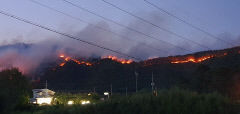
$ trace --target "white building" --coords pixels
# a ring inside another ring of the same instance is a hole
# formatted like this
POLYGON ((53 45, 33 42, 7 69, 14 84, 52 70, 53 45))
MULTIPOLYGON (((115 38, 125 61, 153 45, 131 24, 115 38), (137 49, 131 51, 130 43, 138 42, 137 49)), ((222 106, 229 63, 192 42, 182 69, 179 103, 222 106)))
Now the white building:
POLYGON ((31 98, 31 103, 37 104, 40 105, 50 105, 52 103, 53 97, 55 93, 55 92, 48 89, 34 89, 32 90, 33 92, 33 98, 31 98))

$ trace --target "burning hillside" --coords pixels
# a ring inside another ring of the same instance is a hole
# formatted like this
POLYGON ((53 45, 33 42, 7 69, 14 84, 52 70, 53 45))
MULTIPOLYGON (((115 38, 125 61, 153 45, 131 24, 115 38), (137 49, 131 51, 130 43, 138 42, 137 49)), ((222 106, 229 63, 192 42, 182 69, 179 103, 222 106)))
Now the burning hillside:
POLYGON ((182 63, 188 63, 189 62, 198 63, 202 62, 206 60, 214 57, 213 55, 209 56, 204 56, 199 58, 191 57, 186 57, 186 60, 182 60, 172 61, 171 63, 175 64, 182 63))
MULTIPOLYGON (((13 68, 15 67, 25 74, 32 74, 41 69, 40 71, 48 67, 52 67, 49 63, 54 63, 53 66, 55 66, 56 65, 56 60, 58 60, 57 65, 61 67, 65 66, 67 62, 70 62, 75 63, 79 65, 83 65, 88 67, 98 63, 103 60, 102 59, 106 59, 120 63, 125 65, 133 63, 134 61, 130 59, 121 58, 111 55, 102 56, 98 61, 97 58, 89 59, 78 59, 72 56, 75 56, 73 55, 67 55, 64 53, 62 53, 66 51, 58 51, 61 49, 54 49, 56 48, 50 46, 46 49, 51 48, 47 51, 41 49, 46 46, 38 45, 26 45, 18 44, 20 45, 7 46, 3 47, 5 46, 0 47, 0 70, 6 69, 9 68, 13 68), (34 51, 37 49, 39 51, 34 51)), ((146 60, 139 63, 144 66, 149 66, 159 64, 178 64, 193 63, 195 64, 208 61, 215 58, 219 58, 225 56, 231 56, 234 54, 240 54, 240 47, 237 47, 229 49, 203 52, 179 56, 175 56, 156 58, 157 57, 150 58, 146 60)), ((81 51, 76 51, 77 54, 81 51)), ((68 53, 67 50, 66 53, 68 53)), ((88 57, 90 56, 85 56, 88 57)))
POLYGON ((238 47, 235 48, 227 49, 224 50, 214 51, 201 52, 193 54, 186 55, 180 56, 174 56, 158 58, 149 59, 145 61, 143 61, 143 65, 145 66, 149 66, 159 64, 176 64, 193 63, 199 63, 203 62, 207 60, 210 60, 214 58, 218 58, 223 57, 229 55, 229 56, 237 54, 240 54, 240 48, 238 47))
POLYGON ((103 56, 102 59, 110 59, 114 61, 118 62, 122 64, 130 64, 134 61, 130 59, 129 60, 121 58, 115 57, 117 56, 113 56, 109 55, 111 56, 103 56))
POLYGON ((61 63, 60 62, 59 66, 62 67, 67 63, 65 62, 72 61, 80 65, 92 66, 92 63, 84 61, 80 61, 76 59, 74 59, 68 56, 66 56, 63 54, 62 53, 59 57, 63 59, 65 61, 61 63))
MULTIPOLYGON (((67 63, 64 67, 58 67, 54 70, 50 69, 42 75, 41 80, 42 81, 48 80, 52 87, 57 89, 68 88, 76 88, 80 89, 89 88, 94 88, 95 84, 99 86, 99 90, 105 91, 109 84, 109 79, 113 80, 114 86, 123 88, 126 87, 126 81, 134 82, 134 72, 139 72, 137 73, 142 74, 138 76, 141 81, 139 81, 143 88, 149 87, 146 81, 151 81, 152 72, 155 77, 156 82, 155 83, 162 87, 171 87, 176 85, 181 84, 186 82, 186 85, 193 84, 189 86, 193 87, 200 82, 197 81, 193 83, 189 82, 203 77, 201 76, 207 74, 206 78, 212 79, 212 73, 216 73, 215 76, 217 80, 220 73, 221 78, 228 79, 228 76, 232 75, 230 69, 231 71, 233 67, 237 71, 240 61, 240 52, 239 54, 240 47, 235 49, 230 49, 215 51, 209 51, 180 56, 174 56, 158 58, 153 58, 145 61, 139 62, 133 62, 130 64, 124 62, 120 64, 121 60, 129 61, 126 59, 121 59, 117 57, 113 56, 106 56, 101 58, 85 59, 92 64, 92 66, 80 65, 78 66, 73 60, 67 56, 74 57, 70 55, 62 55, 58 56, 59 60, 63 61, 63 64, 67 63), (62 85, 62 82, 69 83, 69 86, 62 85), (92 82, 89 85, 89 79, 92 82), (173 81, 174 78, 177 81, 173 81), (198 73, 200 75, 195 75, 198 73), (148 65, 150 66, 143 66, 148 65)), ((133 91, 135 86, 129 85, 133 91)), ((81 62, 82 58, 77 61, 81 62)), ((226 80, 219 80, 224 82, 226 80)))
POLYGON ((200 57, 188 56, 183 58, 183 60, 181 57, 181 60, 174 60, 170 62, 174 64, 187 63, 191 62, 194 63, 200 63, 204 61, 215 57, 220 57, 228 55, 227 54, 227 52, 222 53, 224 54, 216 54, 208 55, 200 57))
MULTIPOLYGON (((214 52, 208 51, 210 52, 206 52, 199 54, 200 53, 186 55, 182 56, 167 57, 159 58, 155 58, 149 59, 143 62, 144 66, 147 66, 157 64, 170 64, 168 63, 175 64, 193 63, 200 63, 205 61, 208 60, 215 58, 221 57, 233 54, 240 54, 240 52, 238 48, 237 48, 233 50, 235 51, 225 51, 223 50, 214 52)), ((61 63, 60 62, 59 66, 64 66, 66 63, 67 62, 71 60, 72 61, 78 64, 83 64, 87 66, 91 66, 94 64, 89 62, 84 61, 80 61, 64 55, 62 53, 59 57, 63 59, 65 61, 61 63)), ((134 61, 130 59, 119 58, 116 56, 108 55, 110 56, 102 56, 101 59, 109 59, 116 62, 123 64, 130 64, 134 61)))
MULTIPOLYGON (((59 57, 60 58, 64 61, 60 63, 59 66, 62 67, 67 63, 67 62, 72 61, 80 65, 92 66, 94 63, 89 62, 82 60, 81 61, 76 59, 74 59, 69 56, 63 55, 65 54, 60 54, 59 57)), ((121 58, 117 58, 119 57, 108 55, 110 56, 105 56, 100 58, 103 59, 109 59, 113 61, 115 61, 122 64, 130 64, 134 61, 130 59, 129 60, 121 58)))

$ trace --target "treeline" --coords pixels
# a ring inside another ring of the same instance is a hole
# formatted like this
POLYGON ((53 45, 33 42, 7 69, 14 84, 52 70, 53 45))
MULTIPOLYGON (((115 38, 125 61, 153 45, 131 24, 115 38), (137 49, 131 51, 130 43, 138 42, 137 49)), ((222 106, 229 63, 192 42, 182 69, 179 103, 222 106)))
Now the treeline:
POLYGON ((30 98, 32 94, 31 89, 31 85, 29 81, 26 77, 27 76, 23 76, 21 72, 14 68, 14 69, 5 70, 0 72, 0 90, 1 88, 0 95, 0 113, 5 113, 14 110, 23 110, 27 108, 29 104, 29 98, 30 98))
POLYGON ((31 96, 31 85, 26 77, 21 74, 17 69, 13 69, 0 72, 0 87, 2 91, 0 93, 0 113, 13 114, 104 114, 108 113, 113 114, 236 114, 239 110, 239 105, 236 100, 231 99, 221 94, 209 92, 205 93, 194 92, 190 90, 176 88, 170 89, 161 89, 157 92, 157 96, 153 96, 150 92, 143 91, 139 91, 138 93, 126 96, 115 94, 105 101, 101 101, 100 98, 103 97, 97 94, 93 94, 89 96, 85 94, 57 93, 55 97, 56 99, 53 106, 38 106, 29 104, 29 99, 31 96), (91 104, 82 106, 80 102, 82 100, 90 100, 91 104), (67 101, 71 100, 78 104, 75 105, 67 105, 67 101))
POLYGON ((87 105, 70 105, 72 106, 65 105, 45 106, 36 108, 32 108, 30 111, 20 112, 16 112, 19 114, 237 114, 239 110, 238 108, 239 106, 226 97, 216 93, 202 94, 196 93, 198 92, 193 92, 176 88, 168 90, 163 90, 159 91, 157 96, 154 96, 149 93, 140 93, 125 97, 123 96, 113 96, 109 99, 105 101, 99 102, 94 104, 94 103, 87 105))

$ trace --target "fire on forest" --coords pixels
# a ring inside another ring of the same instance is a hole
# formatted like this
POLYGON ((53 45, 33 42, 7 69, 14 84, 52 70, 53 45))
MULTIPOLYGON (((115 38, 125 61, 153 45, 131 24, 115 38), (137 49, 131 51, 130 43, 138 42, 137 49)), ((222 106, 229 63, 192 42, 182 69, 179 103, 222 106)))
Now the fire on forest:
POLYGON ((216 54, 214 55, 209 55, 196 58, 198 57, 194 57, 192 56, 184 57, 184 59, 180 60, 171 61, 171 63, 175 64, 186 63, 192 62, 193 63, 199 63, 204 61, 215 57, 219 57, 228 55, 229 54, 225 52, 225 53, 217 55, 216 54))
POLYGON ((130 59, 129 60, 121 58, 117 58, 119 57, 108 55, 110 56, 103 56, 102 59, 107 59, 105 58, 110 59, 114 61, 118 62, 122 64, 130 64, 134 61, 130 59))
MULTIPOLYGON (((200 63, 209 59, 216 57, 220 57, 228 55, 228 53, 226 52, 219 54, 212 54, 200 57, 189 56, 185 57, 179 57, 171 59, 170 63, 174 64, 189 63, 200 63)), ((74 59, 68 56, 66 56, 63 54, 62 54, 58 56, 64 60, 65 61, 61 63, 58 65, 62 67, 67 63, 65 62, 72 61, 80 65, 92 66, 93 64, 89 62, 84 61, 80 61, 76 59, 74 59)), ((115 61, 122 64, 130 64, 134 61, 130 59, 119 58, 116 56, 108 55, 110 56, 102 56, 101 59, 109 59, 113 61, 115 61)))
POLYGON ((211 58, 215 57, 213 55, 211 56, 204 56, 199 58, 191 57, 186 57, 186 59, 184 60, 174 61, 170 62, 176 64, 181 63, 189 63, 187 62, 199 63, 211 58))
POLYGON ((61 63, 60 62, 59 66, 63 67, 66 63, 67 62, 71 60, 72 61, 80 65, 92 66, 92 63, 84 61, 80 61, 76 59, 74 59, 70 57, 66 56, 63 54, 62 53, 59 57, 63 59, 65 61, 61 63))
MULTIPOLYGON (((80 61, 76 59, 74 59, 68 56, 63 55, 65 54, 60 54, 59 57, 63 60, 65 60, 63 62, 58 65, 61 67, 62 67, 67 63, 65 62, 72 61, 80 65, 92 66, 93 64, 89 62, 84 61, 80 61)), ((115 57, 117 56, 110 56, 112 55, 108 56, 101 57, 101 59, 110 59, 110 60, 118 62, 122 64, 130 64, 134 61, 130 59, 129 60, 121 58, 115 57)))

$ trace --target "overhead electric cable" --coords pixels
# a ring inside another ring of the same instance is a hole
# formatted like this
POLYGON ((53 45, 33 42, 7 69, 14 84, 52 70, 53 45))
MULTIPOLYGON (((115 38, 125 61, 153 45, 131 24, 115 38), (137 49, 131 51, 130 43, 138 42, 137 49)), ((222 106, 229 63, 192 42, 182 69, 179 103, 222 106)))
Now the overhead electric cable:
POLYGON ((100 45, 96 44, 95 43, 83 40, 78 37, 73 36, 69 34, 60 32, 51 28, 38 24, 37 24, 33 22, 19 17, 3 11, 1 10, 0 9, 0 14, 4 15, 8 17, 10 17, 23 22, 26 23, 30 24, 37 27, 44 29, 48 31, 50 31, 58 34, 69 38, 72 39, 79 41, 86 44, 100 48, 111 52, 125 56, 133 59, 141 61, 140 60, 142 59, 135 57, 131 56, 127 54, 114 50, 100 45))
MULTIPOLYGON (((104 28, 103 27, 92 24, 79 18, 71 15, 67 13, 65 13, 63 12, 48 6, 37 1, 33 0, 28 0, 31 2, 41 6, 48 9, 61 14, 73 19, 74 19, 83 23, 85 23, 94 27, 102 30, 113 34, 121 38, 126 39, 130 41, 135 41, 131 39, 128 39, 130 38, 124 36, 120 34, 104 28)), ((147 47, 161 52, 168 53, 168 52, 162 49, 156 48, 146 44, 142 44, 147 47)))
POLYGON ((208 47, 199 43, 189 39, 181 35, 177 34, 177 33, 172 31, 159 26, 143 18, 136 15, 121 8, 105 0, 102 0, 102 1, 111 6, 129 15, 131 15, 131 16, 136 18, 155 27, 160 29, 161 30, 162 30, 168 33, 178 37, 179 38, 193 43, 203 48, 205 48, 209 50, 210 50, 212 49, 208 47))
POLYGON ((172 17, 185 24, 199 31, 200 31, 205 34, 211 37, 212 38, 220 41, 231 46, 233 46, 235 45, 231 43, 221 39, 222 38, 219 38, 216 36, 207 31, 206 31, 199 27, 186 21, 183 19, 177 16, 162 8, 161 8, 155 4, 147 0, 144 0, 146 3, 154 7, 164 13, 172 17))
POLYGON ((98 14, 87 9, 82 7, 67 0, 62 0, 62 1, 71 5, 84 11, 96 16, 101 18, 106 21, 110 22, 122 27, 135 32, 142 35, 155 40, 159 41, 163 43, 166 43, 172 45, 172 46, 180 49, 186 51, 193 53, 194 51, 187 49, 181 47, 174 44, 170 42, 165 41, 152 36, 144 33, 140 31, 134 29, 125 25, 119 23, 113 20, 107 18, 98 14))

